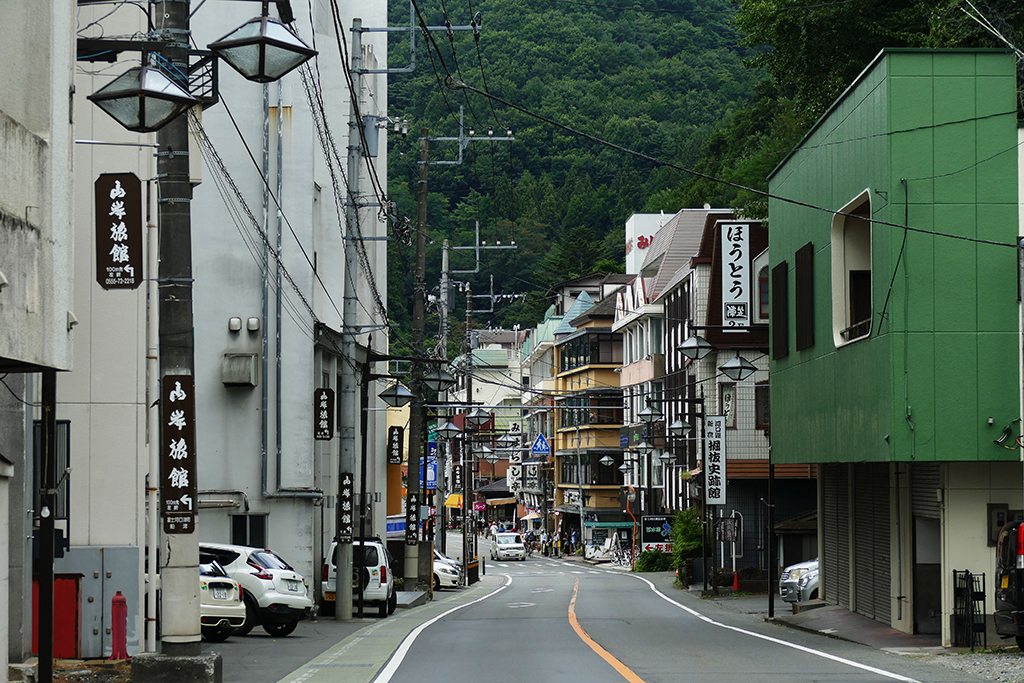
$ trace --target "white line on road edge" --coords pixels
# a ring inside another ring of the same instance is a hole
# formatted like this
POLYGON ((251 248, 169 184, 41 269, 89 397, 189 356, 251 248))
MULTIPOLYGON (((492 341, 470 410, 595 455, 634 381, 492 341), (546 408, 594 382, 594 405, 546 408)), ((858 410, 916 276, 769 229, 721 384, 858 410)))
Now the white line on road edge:
POLYGON ((372 681, 372 683, 389 683, 399 666, 403 663, 404 659, 412 645, 420 633, 439 620, 457 611, 480 602, 496 595, 511 585, 512 579, 510 575, 505 575, 505 582, 502 586, 490 593, 470 602, 460 605, 440 614, 418 626, 407 635, 385 666, 372 681))
POLYGON ((716 621, 707 616, 672 599, 664 594, 648 579, 638 576, 633 576, 648 585, 654 593, 666 601, 709 624, 803 652, 883 676, 891 679, 908 683, 921 683, 915 679, 904 676, 804 646, 716 621))

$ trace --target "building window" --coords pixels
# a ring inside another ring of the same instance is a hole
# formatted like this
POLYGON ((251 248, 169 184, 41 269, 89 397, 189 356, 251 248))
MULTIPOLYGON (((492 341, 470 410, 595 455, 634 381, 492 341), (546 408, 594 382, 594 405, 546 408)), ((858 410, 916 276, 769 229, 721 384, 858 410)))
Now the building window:
POLYGON ((872 303, 871 297, 872 263, 871 207, 869 190, 865 190, 833 217, 831 235, 832 257, 832 301, 834 342, 837 347, 868 337, 871 331, 872 303))
POLYGON ((250 514, 248 515, 231 515, 231 544, 262 548, 268 547, 266 532, 266 526, 267 514, 250 514))
POLYGON ((662 318, 653 318, 651 321, 651 332, 650 332, 652 352, 654 354, 663 354, 663 339, 662 318))
POLYGON ((760 320, 768 320, 770 308, 769 289, 769 268, 766 266, 759 271, 758 278, 758 314, 760 320))
POLYGON ((770 386, 768 382, 764 382, 755 385, 755 428, 761 430, 769 429, 770 425, 770 386))

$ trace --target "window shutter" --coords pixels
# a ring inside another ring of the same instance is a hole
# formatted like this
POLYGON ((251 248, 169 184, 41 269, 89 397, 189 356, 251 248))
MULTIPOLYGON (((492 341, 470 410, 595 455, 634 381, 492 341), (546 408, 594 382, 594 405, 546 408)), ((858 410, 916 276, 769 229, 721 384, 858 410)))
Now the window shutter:
POLYGON ((782 261, 771 270, 771 315, 770 319, 772 360, 776 360, 788 356, 788 265, 786 261, 782 261))
POLYGON ((796 252, 795 261, 795 308, 796 330, 796 349, 800 350, 812 347, 814 343, 814 292, 813 269, 813 243, 808 243, 796 252))

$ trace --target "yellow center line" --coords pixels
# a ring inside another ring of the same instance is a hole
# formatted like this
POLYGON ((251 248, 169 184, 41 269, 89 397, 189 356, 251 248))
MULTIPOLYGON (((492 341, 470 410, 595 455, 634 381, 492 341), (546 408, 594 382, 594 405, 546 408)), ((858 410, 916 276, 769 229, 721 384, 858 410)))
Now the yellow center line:
POLYGON ((575 604, 578 592, 579 578, 574 576, 575 581, 572 599, 569 604, 568 617, 575 632, 590 648, 609 664, 630 683, 645 683, 640 677, 591 638, 578 622, 575 611, 575 604))

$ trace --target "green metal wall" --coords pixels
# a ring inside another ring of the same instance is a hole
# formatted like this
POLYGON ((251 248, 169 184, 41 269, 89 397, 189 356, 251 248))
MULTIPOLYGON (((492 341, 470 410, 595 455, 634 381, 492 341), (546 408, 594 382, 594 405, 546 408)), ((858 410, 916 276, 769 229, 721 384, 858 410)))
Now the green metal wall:
POLYGON ((836 349, 832 334, 831 213, 869 189, 873 219, 928 231, 1013 245, 1017 234, 1017 129, 1014 60, 1009 53, 988 50, 966 51, 896 50, 883 52, 772 175, 771 193, 828 209, 823 211, 771 199, 769 210, 771 264, 787 261, 789 272, 789 355, 771 363, 773 457, 777 462, 946 461, 1017 460, 1020 455, 991 443, 1019 413, 1017 268, 1015 249, 916 232, 881 224, 872 226, 872 331, 870 337, 836 349), (814 346, 795 351, 795 252, 809 241, 814 245, 814 346))

